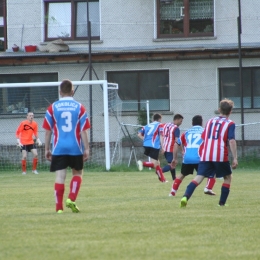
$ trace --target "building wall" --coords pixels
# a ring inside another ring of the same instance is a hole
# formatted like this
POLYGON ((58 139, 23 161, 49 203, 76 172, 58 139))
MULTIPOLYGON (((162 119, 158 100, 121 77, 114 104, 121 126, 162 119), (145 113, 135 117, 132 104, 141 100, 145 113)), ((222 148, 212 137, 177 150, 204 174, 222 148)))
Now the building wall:
MULTIPOLYGON (((92 66, 100 79, 106 79, 106 71, 112 71, 131 70, 170 69, 170 111, 163 113, 163 122, 172 121, 173 114, 180 113, 185 117, 181 128, 186 129, 191 126, 191 120, 194 115, 199 114, 203 116, 205 122, 210 118, 217 114, 219 98, 218 73, 218 68, 229 67, 238 67, 238 61, 235 59, 230 59, 222 60, 219 59, 215 60, 207 60, 167 61, 115 63, 97 63, 92 66)), ((67 78, 73 81, 79 81, 87 68, 87 64, 60 64, 58 65, 24 66, 16 66, 15 70, 8 67, 1 67, 1 73, 37 73, 58 72, 59 80, 67 78)), ((10 118, 1 119, 1 127, 0 134, 5 136, 4 140, 8 144, 14 143, 14 132, 20 121, 23 117, 13 119, 10 114, 10 118)), ((100 86, 94 86, 95 90, 93 93, 93 119, 99 126, 104 123, 102 93, 100 86)), ((78 101, 82 102, 88 109, 89 103, 88 89, 82 87, 77 90, 75 97, 78 101)), ((137 113, 129 113, 125 112, 120 119, 123 123, 130 124, 137 124, 137 113)), ((245 112, 245 123, 259 122, 258 111, 245 112)), ((260 66, 259 59, 246 59, 242 62, 244 66, 260 66)), ((230 117, 239 125, 241 121, 240 110, 237 112, 234 110, 230 117)), ((112 117, 110 126, 111 132, 116 132, 118 127, 117 120, 112 117)), ((103 141, 103 130, 94 133, 95 140, 103 141)), ((36 118, 40 125, 42 124, 42 118, 36 118)), ((43 128, 40 131, 40 137, 43 138, 43 128)), ((116 141, 116 134, 112 141, 116 141)), ((94 75, 92 79, 96 79, 94 75)), ((256 140, 256 137, 251 138, 256 140)))
MULTIPOLYGON (((156 39, 156 0, 136 0, 128 1, 120 0, 116 1, 112 0, 100 0, 101 41, 97 41, 94 45, 92 49, 103 50, 119 48, 127 50, 130 48, 190 48, 205 47, 209 48, 213 46, 224 47, 237 45, 237 28, 238 6, 237 1, 231 0, 215 0, 215 37, 180 39, 156 39)), ((7 3, 8 48, 11 49, 12 45, 16 44, 23 48, 26 45, 34 44, 38 45, 44 40, 43 36, 44 26, 44 12, 42 0, 8 0, 7 3)), ((247 45, 255 44, 259 46, 260 38, 259 30, 260 26, 260 19, 258 19, 258 15, 260 8, 260 1, 250 0, 245 1, 241 1, 242 19, 242 44, 247 45)), ((75 42, 69 44, 72 50, 86 47, 82 44, 75 42)))

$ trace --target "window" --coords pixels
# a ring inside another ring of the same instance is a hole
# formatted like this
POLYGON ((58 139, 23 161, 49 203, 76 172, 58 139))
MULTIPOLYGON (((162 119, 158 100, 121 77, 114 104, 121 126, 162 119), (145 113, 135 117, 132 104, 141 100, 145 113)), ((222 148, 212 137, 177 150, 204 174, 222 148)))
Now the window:
POLYGON ((75 40, 86 39, 88 38, 87 15, 89 12, 89 20, 91 23, 91 39, 100 39, 100 29, 99 6, 99 0, 89 0, 88 5, 86 0, 72 0, 68 1, 64 0, 63 1, 59 0, 45 0, 45 40, 51 40, 61 38, 68 40, 75 40))
POLYGON ((4 51, 5 49, 5 33, 6 29, 5 24, 6 24, 5 19, 5 0, 0 0, 0 51, 4 51))
MULTIPOLYGON (((243 102, 243 108, 260 108, 260 68, 259 67, 255 68, 242 68, 243 102)), ((241 108, 241 95, 239 79, 239 68, 224 68, 219 70, 219 75, 220 95, 220 99, 225 98, 229 98, 235 102, 235 108, 241 108)))
POLYGON ((158 37, 161 38, 191 37, 210 36, 214 36, 214 0, 157 0, 158 8, 158 37))
MULTIPOLYGON (((50 87, 28 87, 6 88, 0 88, 0 114, 9 114, 26 113, 27 111, 31 111, 35 113, 44 113, 49 105, 58 99, 58 86, 54 86, 50 87)), ((54 82, 58 81, 58 73, 50 73, 46 74, 0 74, 0 83, 16 83, 39 82, 54 82)))
POLYGON ((168 111, 170 109, 169 94, 169 70, 150 70, 148 71, 129 71, 107 72, 108 83, 109 82, 119 83, 119 88, 118 93, 123 102, 123 111, 137 111, 146 108, 146 101, 149 100, 149 109, 155 111, 164 110, 168 111))

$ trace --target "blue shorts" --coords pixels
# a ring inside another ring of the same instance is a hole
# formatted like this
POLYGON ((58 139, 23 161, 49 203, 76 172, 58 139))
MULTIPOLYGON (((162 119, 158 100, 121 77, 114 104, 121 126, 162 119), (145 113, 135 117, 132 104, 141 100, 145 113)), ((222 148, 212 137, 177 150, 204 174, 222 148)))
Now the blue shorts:
POLYGON ((168 163, 171 163, 173 159, 173 152, 164 152, 164 154, 165 158, 168 163))
POLYGON ((223 177, 232 173, 232 170, 229 161, 227 162, 215 162, 207 161, 203 161, 199 163, 197 175, 201 175, 205 177, 212 178, 213 178, 216 173, 217 178, 223 177))

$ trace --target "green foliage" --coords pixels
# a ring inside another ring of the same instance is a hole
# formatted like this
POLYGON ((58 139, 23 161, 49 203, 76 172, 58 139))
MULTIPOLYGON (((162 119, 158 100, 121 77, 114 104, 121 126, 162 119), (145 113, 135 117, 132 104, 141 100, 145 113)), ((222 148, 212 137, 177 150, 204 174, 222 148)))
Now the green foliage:
MULTIPOLYGON (((147 112, 146 108, 142 108, 142 109, 138 111, 138 116, 137 120, 139 125, 143 125, 141 126, 147 125, 147 112)), ((152 113, 150 113, 149 116, 150 122, 152 118, 152 113)))
MULTIPOLYGON (((77 214, 64 207, 64 214, 56 214, 53 193, 53 187, 55 175, 46 171, 37 175, 29 174, 25 176, 16 172, 0 173, 1 208, 0 259, 10 260, 14 259, 25 260, 50 260, 57 259, 68 260, 75 259, 79 260, 92 259, 112 260, 123 259, 143 260, 158 259, 162 260, 177 259, 210 259, 243 260, 260 258, 259 235, 257 231, 259 227, 259 184, 258 171, 237 169, 235 172, 228 201, 229 207, 217 207, 222 180, 217 179, 214 189, 218 196, 209 196, 202 194, 205 181, 197 188, 185 209, 179 209, 179 203, 186 187, 194 176, 188 176, 183 180, 176 197, 167 197, 171 188, 170 173, 165 174, 169 183, 160 183, 153 171, 133 172, 85 172, 82 185, 77 200, 81 212, 77 214)), ((68 197, 71 174, 68 170, 64 200, 68 197)))

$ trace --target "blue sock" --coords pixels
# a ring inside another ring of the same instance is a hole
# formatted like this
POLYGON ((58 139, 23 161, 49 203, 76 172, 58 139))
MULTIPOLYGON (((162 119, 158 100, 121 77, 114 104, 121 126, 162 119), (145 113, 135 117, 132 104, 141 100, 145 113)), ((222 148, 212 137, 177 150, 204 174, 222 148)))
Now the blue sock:
POLYGON ((163 173, 166 172, 170 171, 171 168, 170 165, 167 165, 163 167, 162 170, 163 173))
POLYGON ((184 195, 183 198, 184 196, 187 197, 188 200, 192 195, 194 191, 198 185, 198 183, 192 181, 187 187, 184 195))
POLYGON ((221 189, 221 194, 220 198, 219 205, 225 205, 227 199, 230 191, 229 187, 222 186, 221 189))
POLYGON ((175 180, 176 178, 176 173, 175 169, 171 169, 172 180, 175 180))

